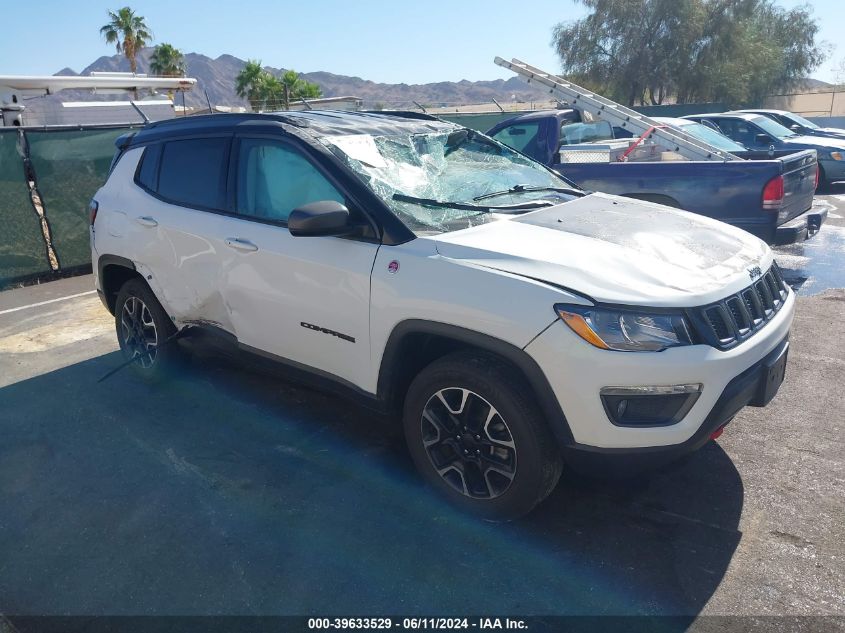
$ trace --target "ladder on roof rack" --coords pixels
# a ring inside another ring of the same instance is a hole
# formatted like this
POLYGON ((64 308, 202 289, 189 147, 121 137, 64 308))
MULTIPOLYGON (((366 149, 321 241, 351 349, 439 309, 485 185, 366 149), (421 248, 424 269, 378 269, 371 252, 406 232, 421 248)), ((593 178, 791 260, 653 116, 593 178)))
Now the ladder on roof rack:
POLYGON ((723 161, 743 160, 728 152, 720 149, 676 128, 666 126, 657 121, 561 78, 514 58, 509 62, 497 56, 494 61, 497 65, 510 69, 527 82, 544 86, 551 95, 568 102, 570 106, 607 121, 613 125, 626 129, 638 136, 679 154, 690 160, 723 161))

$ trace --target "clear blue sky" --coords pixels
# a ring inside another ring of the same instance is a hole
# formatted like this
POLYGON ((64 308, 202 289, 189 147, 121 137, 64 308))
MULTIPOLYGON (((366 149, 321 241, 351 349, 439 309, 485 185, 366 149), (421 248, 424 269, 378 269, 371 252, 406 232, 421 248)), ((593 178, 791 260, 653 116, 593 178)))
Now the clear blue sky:
MULTIPOLYGON (((552 26, 557 22, 580 18, 586 11, 573 0, 533 0, 520 2, 489 0, 428 0, 423 2, 359 0, 299 0, 292 2, 265 0, 116 0, 38 0, 8 4, 3 12, 0 45, 0 74, 52 74, 66 66, 79 71, 100 56, 115 52, 100 39, 97 29, 107 21, 106 9, 116 9, 128 1, 154 30, 155 42, 169 42, 186 52, 198 52, 214 57, 227 52, 243 59, 256 58, 271 66, 293 68, 301 72, 321 70, 383 82, 400 83, 491 79, 513 75, 491 64, 494 56, 518 57, 540 67, 558 70, 558 62, 550 46, 552 26)), ((845 0, 817 0, 811 3, 822 27, 821 38, 833 44, 840 37, 845 11, 845 0)), ((835 68, 845 56, 845 42, 813 76, 831 82, 835 68)), ((804 3, 799 0, 777 0, 788 8, 804 3)))

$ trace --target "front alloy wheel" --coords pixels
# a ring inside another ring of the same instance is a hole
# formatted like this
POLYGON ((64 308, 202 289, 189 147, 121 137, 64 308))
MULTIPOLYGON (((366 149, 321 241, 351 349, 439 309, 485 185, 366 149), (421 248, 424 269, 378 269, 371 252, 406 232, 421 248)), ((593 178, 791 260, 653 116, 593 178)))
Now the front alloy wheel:
POLYGON ((516 474, 517 454, 513 436, 507 424, 497 409, 480 395, 468 389, 457 387, 447 387, 438 391, 430 397, 423 410, 421 418, 422 439, 427 455, 439 476, 458 492, 473 499, 492 499, 500 496, 509 488, 516 474))
POLYGON ((449 501, 460 508, 490 520, 509 520, 524 515, 550 494, 560 476, 562 465, 561 454, 548 425, 537 405, 532 388, 517 369, 499 357, 482 351, 467 350, 452 353, 435 360, 420 371, 408 387, 403 406, 403 425, 409 452, 422 477, 449 501))

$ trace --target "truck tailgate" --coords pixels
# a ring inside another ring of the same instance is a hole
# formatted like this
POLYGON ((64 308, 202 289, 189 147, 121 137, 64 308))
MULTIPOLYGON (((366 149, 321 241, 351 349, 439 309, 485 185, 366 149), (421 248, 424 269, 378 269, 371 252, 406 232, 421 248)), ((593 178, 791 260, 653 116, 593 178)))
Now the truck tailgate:
POLYGON ((778 218, 778 225, 785 223, 807 211, 812 205, 815 192, 815 182, 817 166, 817 159, 815 150, 805 150, 785 156, 779 159, 783 163, 784 193, 784 200, 778 218))

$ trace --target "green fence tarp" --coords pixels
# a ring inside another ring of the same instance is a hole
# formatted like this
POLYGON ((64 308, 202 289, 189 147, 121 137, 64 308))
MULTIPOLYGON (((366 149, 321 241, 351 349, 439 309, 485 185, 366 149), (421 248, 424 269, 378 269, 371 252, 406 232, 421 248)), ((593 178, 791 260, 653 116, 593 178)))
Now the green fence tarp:
POLYGON ((91 199, 97 190, 105 181, 115 149, 114 143, 117 137, 124 133, 125 129, 102 129, 98 130, 78 130, 26 131, 31 161, 35 172, 37 184, 52 231, 52 242, 62 270, 90 263, 88 207, 91 199))
POLYGON ((0 287, 10 280, 33 275, 50 270, 45 243, 42 236, 40 222, 32 205, 24 175, 24 164, 18 149, 18 129, 0 130, 0 287))

